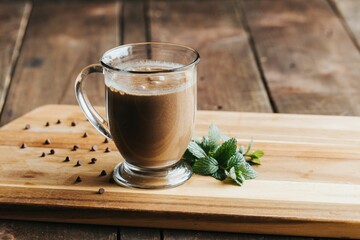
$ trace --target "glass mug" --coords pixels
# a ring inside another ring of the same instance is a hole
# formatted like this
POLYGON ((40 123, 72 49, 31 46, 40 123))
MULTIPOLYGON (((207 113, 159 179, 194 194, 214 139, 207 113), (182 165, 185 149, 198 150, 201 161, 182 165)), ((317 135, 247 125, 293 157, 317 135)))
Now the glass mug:
POLYGON ((125 45, 114 48, 104 53, 100 60, 100 64, 93 64, 84 68, 77 77, 75 85, 75 95, 82 110, 92 125, 104 136, 113 140, 124 159, 125 160, 115 167, 113 177, 116 183, 124 186, 140 188, 164 188, 177 186, 188 180, 192 174, 191 168, 184 162, 180 160, 191 139, 194 127, 196 107, 197 64, 200 59, 199 53, 189 47, 168 43, 146 42, 125 45), (84 84, 86 76, 95 72, 103 73, 106 90, 106 107, 107 121, 101 117, 90 103, 85 93, 84 84))

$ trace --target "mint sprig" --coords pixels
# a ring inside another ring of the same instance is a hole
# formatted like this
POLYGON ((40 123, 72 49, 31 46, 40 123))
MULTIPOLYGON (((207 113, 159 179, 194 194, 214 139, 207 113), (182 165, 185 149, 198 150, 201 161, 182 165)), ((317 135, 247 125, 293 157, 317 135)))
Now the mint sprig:
POLYGON ((183 160, 187 161, 192 167, 194 173, 207 176, 211 176, 219 180, 231 179, 235 183, 241 186, 245 180, 254 179, 257 175, 256 171, 252 168, 252 164, 261 165, 260 159, 264 154, 264 152, 259 150, 251 151, 253 141, 251 140, 245 152, 245 146, 241 146, 237 149, 237 140, 220 134, 218 127, 214 124, 211 124, 209 131, 209 135, 202 138, 201 141, 197 140, 192 140, 183 156, 183 160))

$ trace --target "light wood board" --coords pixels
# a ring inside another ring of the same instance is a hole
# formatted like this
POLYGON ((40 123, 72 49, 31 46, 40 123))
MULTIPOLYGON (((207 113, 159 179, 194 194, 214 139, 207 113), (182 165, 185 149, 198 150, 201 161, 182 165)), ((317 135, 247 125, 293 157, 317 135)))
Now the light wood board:
POLYGON ((196 175, 184 185, 176 188, 164 190, 139 190, 124 188, 109 182, 110 174, 115 164, 122 160, 113 143, 103 144, 104 138, 87 122, 78 106, 60 105, 48 105, 35 110, 3 127, 0 132, 0 206, 1 218, 46 221, 102 224, 165 228, 293 235, 303 236, 360 238, 360 121, 359 117, 318 116, 254 113, 199 111, 197 116, 196 135, 205 135, 211 122, 217 123, 223 133, 237 138, 240 144, 246 144, 252 136, 255 140, 254 148, 264 150, 266 154, 262 165, 256 168, 259 174, 257 179, 249 181, 242 187, 226 184, 211 178, 196 175), (42 152, 49 153, 50 149, 54 149, 56 154, 40 157, 42 152), (70 151, 74 144, 80 145, 79 151, 70 151), (92 157, 98 158, 97 164, 88 164, 92 157), (97 145, 99 149, 95 152, 90 152, 91 145, 97 145), (103 169, 110 173, 104 177, 98 176, 103 169), (82 177, 82 183, 74 183, 78 174, 82 177), (78 167, 74 166, 77 160, 83 160, 83 165, 78 167), (105 188, 105 194, 96 194, 100 187, 105 188), (42 144, 47 137, 52 141, 50 145, 42 144), (66 156, 71 156, 71 162, 62 162, 66 156), (23 141, 29 146, 24 149, 19 149, 23 141), (112 152, 104 153, 105 147, 110 147, 112 152), (26 124, 32 125, 28 131, 23 129, 26 124), (88 138, 81 137, 85 131, 89 134, 88 138), (72 121, 78 122, 76 127, 71 126, 72 121), (61 124, 56 124, 57 119, 61 119, 61 124), (47 120, 51 126, 45 127, 47 120))

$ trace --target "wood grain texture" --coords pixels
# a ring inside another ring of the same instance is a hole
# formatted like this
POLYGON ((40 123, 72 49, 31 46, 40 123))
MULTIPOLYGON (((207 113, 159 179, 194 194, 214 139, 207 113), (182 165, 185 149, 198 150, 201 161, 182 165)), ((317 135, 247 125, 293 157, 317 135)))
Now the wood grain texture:
POLYGON ((122 159, 111 143, 105 144, 101 143, 103 139, 84 118, 78 107, 50 105, 36 110, 2 128, 0 132, 0 205, 2 216, 7 218, 43 221, 73 222, 163 228, 240 232, 287 235, 359 238, 360 212, 360 178, 357 174, 360 170, 360 120, 356 117, 314 116, 296 115, 200 111, 197 118, 196 135, 205 135, 210 122, 217 122, 220 128, 228 135, 236 137, 240 143, 246 143, 252 135, 256 139, 255 148, 263 149, 266 153, 261 166, 256 168, 259 174, 256 180, 249 181, 242 187, 226 185, 214 179, 195 175, 191 180, 178 188, 151 191, 123 188, 109 183, 109 176, 99 177, 100 171, 104 169, 110 173, 115 164, 122 159), (41 152, 49 152, 50 148, 55 149, 55 154, 40 158, 41 152), (71 146, 76 143, 80 146, 80 150, 71 152, 71 146), (112 153, 103 153, 106 144, 112 147, 112 153), (99 158, 97 164, 88 164, 91 157, 99 158), (100 187, 106 188, 106 193, 101 195, 96 193, 100 187), (90 147, 96 144, 100 150, 90 153, 90 147), (80 183, 73 183, 79 174, 84 180, 80 183), (43 145, 44 138, 50 138, 52 143, 48 145, 43 145), (74 166, 77 160, 83 160, 83 165, 79 167, 74 166), (28 146, 25 150, 18 147, 25 141, 28 146), (78 122, 76 128, 69 125, 74 119, 78 122), (44 118, 51 123, 49 127, 44 127, 44 118), (89 133, 89 138, 81 138, 84 131, 89 133), (69 162, 63 162, 66 155, 73 159, 69 162), (31 124, 31 129, 23 130, 26 123, 31 124), (53 124, 58 118, 63 121, 60 125, 53 124))
POLYGON ((355 38, 354 39, 355 43, 356 41, 358 48, 360 45, 360 23, 359 25, 360 19, 360 5, 358 0, 348 0, 344 1, 338 0, 333 0, 332 3, 335 4, 336 9, 340 12, 340 17, 342 17, 345 22, 345 26, 349 28, 349 35, 355 38))
POLYGON ((125 44, 130 43, 143 42, 147 41, 146 36, 147 28, 146 30, 145 18, 146 4, 142 1, 137 0, 135 1, 126 1, 123 3, 122 18, 122 23, 123 27, 122 32, 122 43, 125 44))
POLYGON ((214 240, 218 239, 239 240, 313 240, 313 238, 295 237, 281 236, 261 235, 251 234, 231 233, 209 232, 197 231, 175 230, 164 230, 164 240, 174 240, 178 239, 197 240, 214 240))
MULTIPOLYGON (((101 55, 104 51, 118 44, 118 24, 119 4, 115 2, 100 3, 96 2, 79 2, 67 1, 45 2, 39 1, 34 4, 25 39, 9 92, 1 119, 1 125, 40 105, 51 103, 75 103, 74 90, 74 82, 77 75, 82 68, 91 63, 98 62, 101 55)), ((104 104, 104 87, 103 80, 90 81, 87 88, 90 99, 96 104, 104 104)))
POLYGON ((49 223, 41 222, 8 221, 0 220, 0 239, 5 240, 10 240, 14 239, 19 240, 38 239, 45 240, 62 239, 66 240, 77 239, 87 239, 110 240, 117 240, 117 234, 116 227, 106 226, 92 226, 90 227, 86 225, 76 224, 49 223))
POLYGON ((129 228, 122 227, 120 231, 120 239, 123 240, 139 240, 143 239, 150 240, 160 240, 161 238, 160 230, 158 229, 138 228, 131 227, 133 228, 127 227, 129 228))
POLYGON ((2 1, 0 4, 0 71, 0 112, 3 108, 4 102, 6 97, 11 80, 12 74, 16 63, 28 20, 31 9, 31 3, 23 1, 2 1))
POLYGON ((339 115, 360 115, 360 81, 358 81, 360 73, 360 55, 340 21, 332 10, 327 1, 321 0, 307 1, 295 0, 283 1, 279 0, 271 1, 257 0, 253 1, 245 1, 245 12, 256 46, 268 85, 279 112, 290 113, 328 114, 339 115))
POLYGON ((149 17, 151 33, 151 40, 156 41, 164 41, 187 45, 198 50, 202 58, 199 65, 198 80, 198 108, 204 110, 231 110, 238 111, 271 112, 269 101, 258 71, 248 41, 248 36, 241 23, 240 12, 237 5, 232 1, 207 1, 199 7, 198 1, 193 0, 191 1, 151 1, 149 8, 149 17))

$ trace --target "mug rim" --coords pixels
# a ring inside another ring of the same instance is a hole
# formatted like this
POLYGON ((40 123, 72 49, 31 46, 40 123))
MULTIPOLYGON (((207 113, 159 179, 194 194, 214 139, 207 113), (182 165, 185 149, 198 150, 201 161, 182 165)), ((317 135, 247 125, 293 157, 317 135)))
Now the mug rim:
POLYGON ((100 59, 100 64, 104 67, 111 70, 124 73, 137 74, 151 74, 166 73, 179 72, 184 71, 193 66, 197 64, 200 60, 200 54, 194 49, 190 47, 183 45, 174 43, 166 42, 141 42, 137 43, 131 43, 118 46, 108 50, 104 53, 100 59), (194 53, 196 55, 195 56, 194 60, 190 62, 190 63, 180 67, 176 67, 169 69, 153 71, 141 71, 127 70, 111 66, 104 61, 104 57, 111 52, 121 48, 132 46, 140 46, 142 45, 160 45, 173 46, 183 48, 188 50, 194 53))

